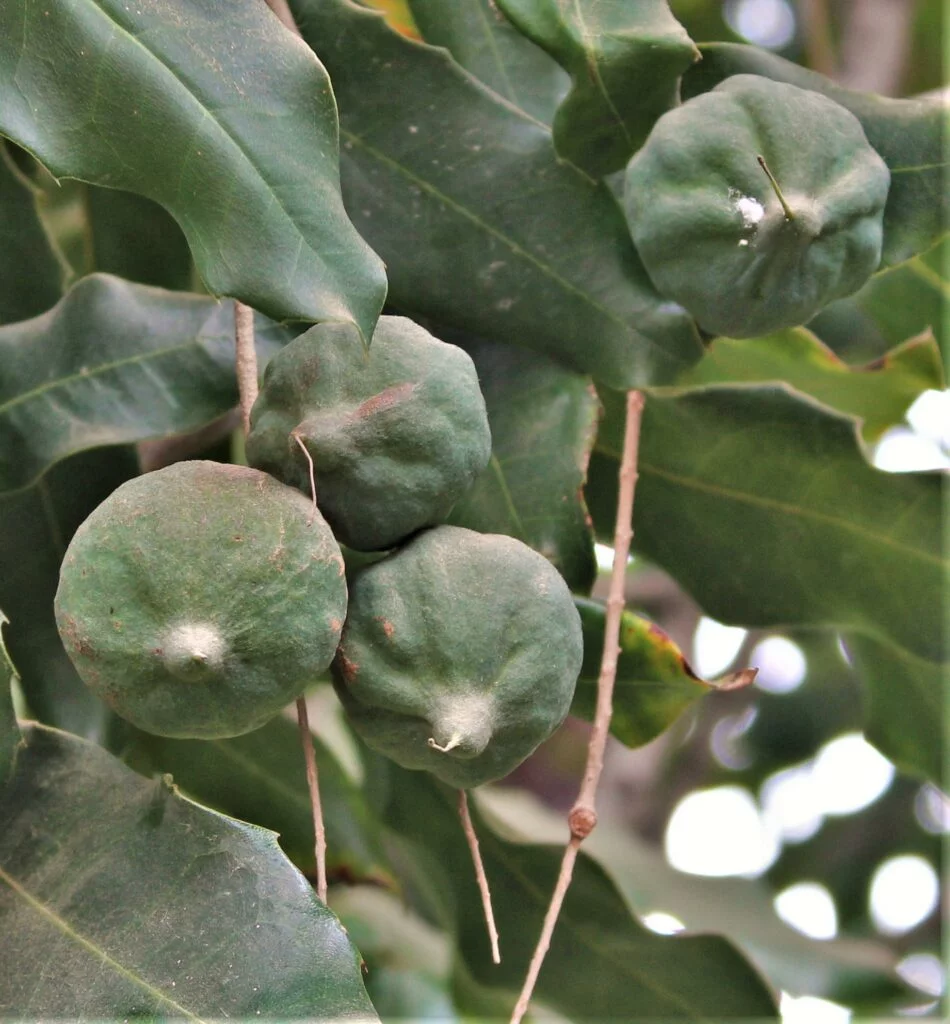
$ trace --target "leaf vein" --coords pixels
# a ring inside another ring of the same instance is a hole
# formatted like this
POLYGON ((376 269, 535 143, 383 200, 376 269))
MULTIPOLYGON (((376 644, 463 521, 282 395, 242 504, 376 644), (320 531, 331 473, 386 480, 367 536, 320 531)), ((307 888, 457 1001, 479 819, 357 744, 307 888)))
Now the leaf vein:
MULTIPOLYGON (((597 302, 592 296, 563 277, 550 266, 502 232, 486 222, 473 212, 397 161, 374 147, 359 136, 341 126, 341 135, 351 142, 359 146, 376 159, 402 175, 459 215, 499 241, 515 254, 531 264, 543 274, 553 280, 566 291, 575 295, 610 321, 628 331, 632 330, 630 324, 613 311, 597 302)), ((639 331, 638 336, 669 358, 672 354, 655 340, 639 331)))
POLYGON ((119 975, 140 988, 157 1000, 171 1007, 188 1020, 203 1024, 202 1019, 163 993, 137 974, 114 959, 104 950, 78 932, 66 921, 43 902, 32 894, 19 882, 0 867, 0 881, 4 882, 19 898, 56 928, 66 937, 99 959, 101 963, 111 968, 119 975))

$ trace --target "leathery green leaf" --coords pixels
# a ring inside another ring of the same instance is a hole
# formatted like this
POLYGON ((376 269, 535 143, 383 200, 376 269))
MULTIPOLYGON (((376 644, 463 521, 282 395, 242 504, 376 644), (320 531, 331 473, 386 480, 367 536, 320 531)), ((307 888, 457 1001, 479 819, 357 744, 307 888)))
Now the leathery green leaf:
POLYGON ((0 951, 0 1008, 6 1016, 25 1018, 118 1019, 142 1017, 196 1021, 235 1017, 246 1019, 377 1020, 361 980, 359 957, 338 920, 282 854, 272 832, 218 814, 180 797, 169 776, 151 781, 141 778, 99 747, 64 733, 34 725, 27 730, 14 775, 0 795, 0 909, 6 937, 0 951), (37 964, 55 964, 55 970, 37 970, 37 964))
POLYGON ((118 0, 85 0, 43 7, 21 0, 0 7, 0 131, 33 153, 54 174, 141 193, 166 207, 184 231, 203 279, 214 294, 233 295, 276 319, 355 321, 368 341, 386 292, 382 266, 348 221, 339 192, 337 115, 327 72, 258 0, 236 0, 228 5, 226 19, 215 0, 184 0, 176 5, 126 4, 118 0))
MULTIPOLYGON (((894 969, 899 958, 881 938, 860 939, 850 936, 816 942, 779 920, 774 907, 775 878, 706 877, 682 873, 668 864, 662 848, 615 821, 602 819, 585 844, 585 850, 606 869, 624 897, 639 915, 662 909, 681 921, 689 932, 725 932, 774 987, 850 1004, 853 984, 886 986, 901 991, 894 969)), ((524 841, 558 843, 564 834, 564 815, 553 811, 525 791, 498 787, 479 795, 487 817, 509 836, 524 841)), ((727 1024, 717 1016, 715 1024, 727 1024)), ((801 848, 786 846, 786 852, 801 848)))
POLYGON ((931 250, 884 273, 877 274, 852 298, 858 308, 871 318, 884 338, 892 344, 915 333, 931 329, 944 353, 945 365, 950 366, 950 237, 931 250))
POLYGON ((888 347, 897 345, 909 338, 932 332, 942 354, 945 369, 950 366, 950 235, 945 240, 921 255, 873 276, 856 294, 827 305, 807 326, 838 353, 848 360, 884 357, 888 347))
POLYGON ((89 691, 77 674, 60 640, 53 614, 53 600, 58 582, 60 565, 69 539, 86 516, 120 484, 139 471, 133 449, 124 447, 85 451, 56 465, 30 488, 0 497, 0 604, 11 621, 4 632, 31 715, 43 722, 83 736, 110 748, 120 741, 126 724, 89 691))
POLYGON ((552 122, 558 104, 570 85, 569 77, 550 56, 520 33, 508 20, 492 0, 409 0, 413 15, 425 42, 446 48, 463 68, 502 97, 545 124, 552 122))
POLYGON ((36 208, 35 193, 31 183, 17 168, 7 146, 0 138, 0 324, 23 320, 41 314, 54 305, 61 295, 64 270, 45 232, 36 208))
POLYGON ((473 79, 444 52, 399 36, 376 14, 346 0, 294 0, 291 4, 303 35, 329 69, 341 112, 341 172, 347 209, 360 230, 386 261, 392 305, 398 310, 494 340, 534 348, 615 387, 670 379, 702 355, 702 346, 691 320, 682 309, 663 301, 653 287, 632 244, 618 206, 610 191, 557 159, 548 129, 473 79))
POLYGON ((582 490, 599 414, 599 403, 589 379, 569 371, 542 356, 489 342, 465 342, 463 346, 473 358, 487 407, 492 438, 492 456, 488 466, 454 507, 448 522, 486 533, 506 533, 532 546, 551 561, 575 591, 589 591, 596 574, 592 532, 582 490))
POLYGON ((87 185, 86 206, 89 240, 94 269, 99 272, 113 274, 126 280, 168 289, 187 290, 192 288, 192 260, 187 240, 176 222, 166 210, 155 202, 135 193, 95 187, 87 185))
POLYGON ((885 161, 892 175, 884 216, 884 245, 882 267, 900 263, 932 247, 950 228, 950 190, 946 187, 949 163, 942 144, 950 127, 950 101, 940 93, 907 99, 896 99, 842 88, 823 76, 754 46, 729 43, 713 43, 701 45, 702 60, 684 76, 682 86, 684 100, 713 88, 719 82, 733 74, 756 74, 824 94, 853 113, 860 120, 869 142, 885 161))
MULTIPOLYGON (((614 688, 611 733, 627 746, 632 748, 648 743, 673 723, 694 701, 712 692, 723 692, 741 688, 752 682, 756 674, 755 669, 741 670, 714 681, 706 681, 696 674, 680 649, 662 629, 647 619, 625 611, 620 621, 620 651, 614 688)), ((606 616, 606 606, 599 601, 575 597, 584 632, 584 658, 570 713, 590 721, 594 719, 606 616)))
POLYGON ((828 406, 860 420, 864 440, 874 441, 889 428, 903 422, 906 411, 923 391, 945 386, 939 350, 932 336, 911 339, 864 367, 850 367, 806 328, 791 328, 762 338, 737 340, 721 337, 714 340, 703 359, 680 378, 678 384, 689 387, 748 382, 782 381, 828 406))
MULTIPOLYGON (((313 821, 298 730, 291 721, 279 716, 258 730, 239 737, 213 741, 175 740, 135 731, 122 753, 126 763, 145 773, 170 772, 188 795, 235 817, 269 828, 279 834, 281 846, 293 862, 310 876, 315 870, 313 821)), ((391 876, 374 822, 356 785, 349 780, 329 750, 315 738, 321 797, 327 833, 327 864, 330 880, 391 884, 391 876)))
POLYGON ((938 785, 943 785, 944 754, 946 739, 944 713, 948 664, 920 658, 901 648, 867 635, 848 633, 842 639, 865 686, 865 731, 869 739, 904 771, 928 778, 938 785))
POLYGON ((558 109, 554 121, 554 139, 558 154, 595 177, 621 169, 644 141, 657 118, 677 103, 680 76, 700 55, 686 31, 673 16, 666 0, 640 0, 636 4, 621 0, 498 0, 500 7, 524 34, 552 55, 571 75, 573 87, 558 109))
POLYGON ((4 786, 11 775, 14 768, 18 750, 21 744, 21 734, 17 725, 11 691, 12 684, 16 676, 16 672, 7 652, 3 639, 3 627, 8 621, 0 609, 0 789, 4 786))
MULTIPOLYGON (((628 1020, 633 1007, 639 1020, 720 1020, 746 1016, 770 1021, 776 1017, 772 997, 757 974, 727 940, 716 936, 663 937, 646 930, 634 918, 611 879, 595 862, 581 853, 536 990, 536 1000, 573 1020, 628 1020)), ((385 822, 412 847, 406 868, 421 878, 456 940, 457 956, 473 982, 490 988, 511 1009, 535 944, 557 875, 562 851, 557 846, 525 845, 507 841, 486 824, 473 805, 471 809, 492 894, 501 947, 501 964, 492 964, 481 905, 471 867, 471 857, 457 818, 457 794, 422 772, 409 772, 393 767, 385 822)))
MULTIPOLYGON (((708 388, 649 395, 644 412, 635 521, 635 549, 670 572, 713 618, 739 626, 824 626, 859 634, 905 653, 907 683, 894 683, 911 700, 910 670, 918 660, 925 665, 945 661, 942 592, 948 566, 941 549, 941 480, 937 474, 889 474, 872 468, 864 459, 853 422, 780 385, 708 388)), ((587 498, 599 530, 612 530, 622 421, 622 396, 603 394, 607 413, 591 462, 587 498)))
MULTIPOLYGON (((809 625, 846 627, 880 637, 924 658, 940 659, 943 647, 940 590, 947 563, 940 551, 941 481, 937 474, 890 474, 872 468, 863 457, 853 422, 780 385, 722 386, 649 395, 643 419, 634 548, 672 573, 714 618, 743 626, 809 625)), ((611 503, 603 500, 620 451, 622 396, 602 394, 607 413, 595 450, 588 496, 597 523, 611 503)))
MULTIPOLYGON (((30 485, 56 461, 85 448, 138 441, 190 431, 223 414, 238 402, 233 353, 233 303, 182 293, 167 292, 104 275, 92 275, 81 280, 51 311, 31 320, 0 327, 0 492, 30 485)), ((256 338, 261 364, 292 336, 289 330, 258 316, 256 338)))

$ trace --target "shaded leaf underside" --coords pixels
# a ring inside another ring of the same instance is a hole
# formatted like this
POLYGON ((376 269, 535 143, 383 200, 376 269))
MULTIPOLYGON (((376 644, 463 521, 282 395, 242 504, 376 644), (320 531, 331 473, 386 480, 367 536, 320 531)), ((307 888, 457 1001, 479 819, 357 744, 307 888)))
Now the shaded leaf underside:
POLYGON ((491 463, 453 509, 449 522, 485 533, 502 533, 513 536, 544 554, 563 575, 573 590, 588 591, 596 574, 593 540, 582 489, 599 413, 599 402, 588 378, 568 371, 542 356, 492 343, 463 341, 463 345, 474 360, 487 408, 492 437, 491 463))
POLYGON ((336 918, 316 898, 303 877, 283 857, 271 832, 218 815, 180 797, 166 779, 143 780, 101 749, 67 734, 35 725, 28 730, 13 779, 0 795, 0 913, 5 939, 0 951, 0 1013, 25 1018, 109 1018, 155 1016, 199 1020, 233 1016, 376 1020, 362 984, 357 955, 336 918))
MULTIPOLYGON (((610 879, 599 866, 582 853, 535 993, 539 1001, 574 1020, 629 1020, 632 1011, 638 1018, 712 1021, 739 1017, 774 1018, 774 1004, 762 981, 726 940, 708 935, 668 939, 645 930, 633 918, 610 879)), ((480 984, 489 986, 513 1004, 554 885, 560 859, 560 849, 507 842, 487 826, 473 809, 501 938, 502 962, 497 967, 491 963, 479 897, 471 873, 471 858, 455 816, 455 796, 424 773, 394 770, 385 822, 424 853, 417 866, 447 919, 454 922, 458 952, 469 975, 480 984)))
MULTIPOLYGON (((635 548, 670 572, 713 618, 736 625, 768 627, 837 627, 903 653, 904 681, 890 680, 894 699, 904 699, 904 722, 919 718, 928 733, 946 656, 942 594, 948 567, 941 543, 942 481, 938 474, 888 474, 869 467, 861 453, 853 423, 780 386, 719 387, 649 397, 644 415, 635 524, 635 548)), ((598 528, 612 527, 621 418, 619 397, 604 395, 609 411, 591 462, 588 500, 598 528)), ((877 715, 887 705, 878 698, 869 704, 869 726, 887 755, 896 737, 877 715)), ((932 737, 912 756, 918 771, 932 772, 935 763, 932 737)), ((894 758, 908 764, 908 744, 902 743, 894 758)))
POLYGON ((0 138, 0 324, 26 319, 40 314, 52 306, 60 296, 64 271, 49 241, 37 212, 34 195, 28 182, 16 168, 8 146, 0 138))
POLYGON ((21 736, 16 720, 13 704, 11 688, 15 675, 14 668, 9 658, 3 639, 3 629, 8 620, 0 609, 0 790, 5 785, 13 770, 21 736))
MULTIPOLYGON (((85 448, 138 441, 185 432, 204 425, 237 404, 233 347, 233 303, 221 303, 203 296, 166 292, 103 275, 92 275, 81 280, 51 311, 30 321, 0 327, 0 492, 28 486, 57 461, 85 448)), ((256 328, 259 356, 262 363, 293 335, 290 331, 258 317, 256 328)))
POLYGON ((678 384, 689 387, 748 382, 782 381, 836 410, 861 420, 864 439, 874 441, 889 428, 902 423, 908 409, 924 390, 943 388, 944 378, 939 350, 932 336, 911 339, 867 366, 853 367, 844 362, 805 328, 791 328, 762 338, 738 340, 722 337, 714 340, 703 359, 680 378, 678 384))
POLYGON ((632 245, 618 206, 610 192, 556 159, 549 130, 461 70, 445 52, 397 36, 377 14, 342 0, 295 0, 292 4, 300 29, 330 71, 341 112, 341 172, 346 206, 355 224, 386 261, 393 306, 481 336, 536 349, 616 387, 670 378, 701 355, 702 348, 689 317, 656 294, 632 245))

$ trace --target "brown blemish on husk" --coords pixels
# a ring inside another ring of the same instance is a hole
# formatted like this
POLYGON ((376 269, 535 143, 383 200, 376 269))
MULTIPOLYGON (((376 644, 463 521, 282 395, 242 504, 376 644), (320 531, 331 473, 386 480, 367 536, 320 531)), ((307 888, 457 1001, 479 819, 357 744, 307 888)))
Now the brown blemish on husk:
POLYGON ((337 656, 341 673, 348 684, 355 682, 359 669, 359 665, 348 658, 344 652, 340 649, 337 656))
POLYGON ((413 382, 407 382, 387 388, 363 402, 351 415, 352 419, 365 419, 394 407, 412 396, 418 385, 413 382))

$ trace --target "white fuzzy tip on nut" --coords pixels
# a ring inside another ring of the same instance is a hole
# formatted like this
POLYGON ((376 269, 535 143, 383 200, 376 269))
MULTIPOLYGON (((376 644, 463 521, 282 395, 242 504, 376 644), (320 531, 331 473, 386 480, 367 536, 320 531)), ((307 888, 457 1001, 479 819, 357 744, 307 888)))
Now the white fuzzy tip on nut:
POLYGON ((434 735, 428 738, 428 746, 433 750, 462 759, 476 758, 484 751, 492 737, 493 729, 492 704, 491 697, 486 694, 456 695, 441 700, 437 713, 430 718, 434 735))
POLYGON ((166 634, 161 645, 161 656, 165 666, 171 674, 187 680, 197 680, 207 678, 222 671, 229 647, 217 627, 206 623, 187 623, 171 628, 166 634))

